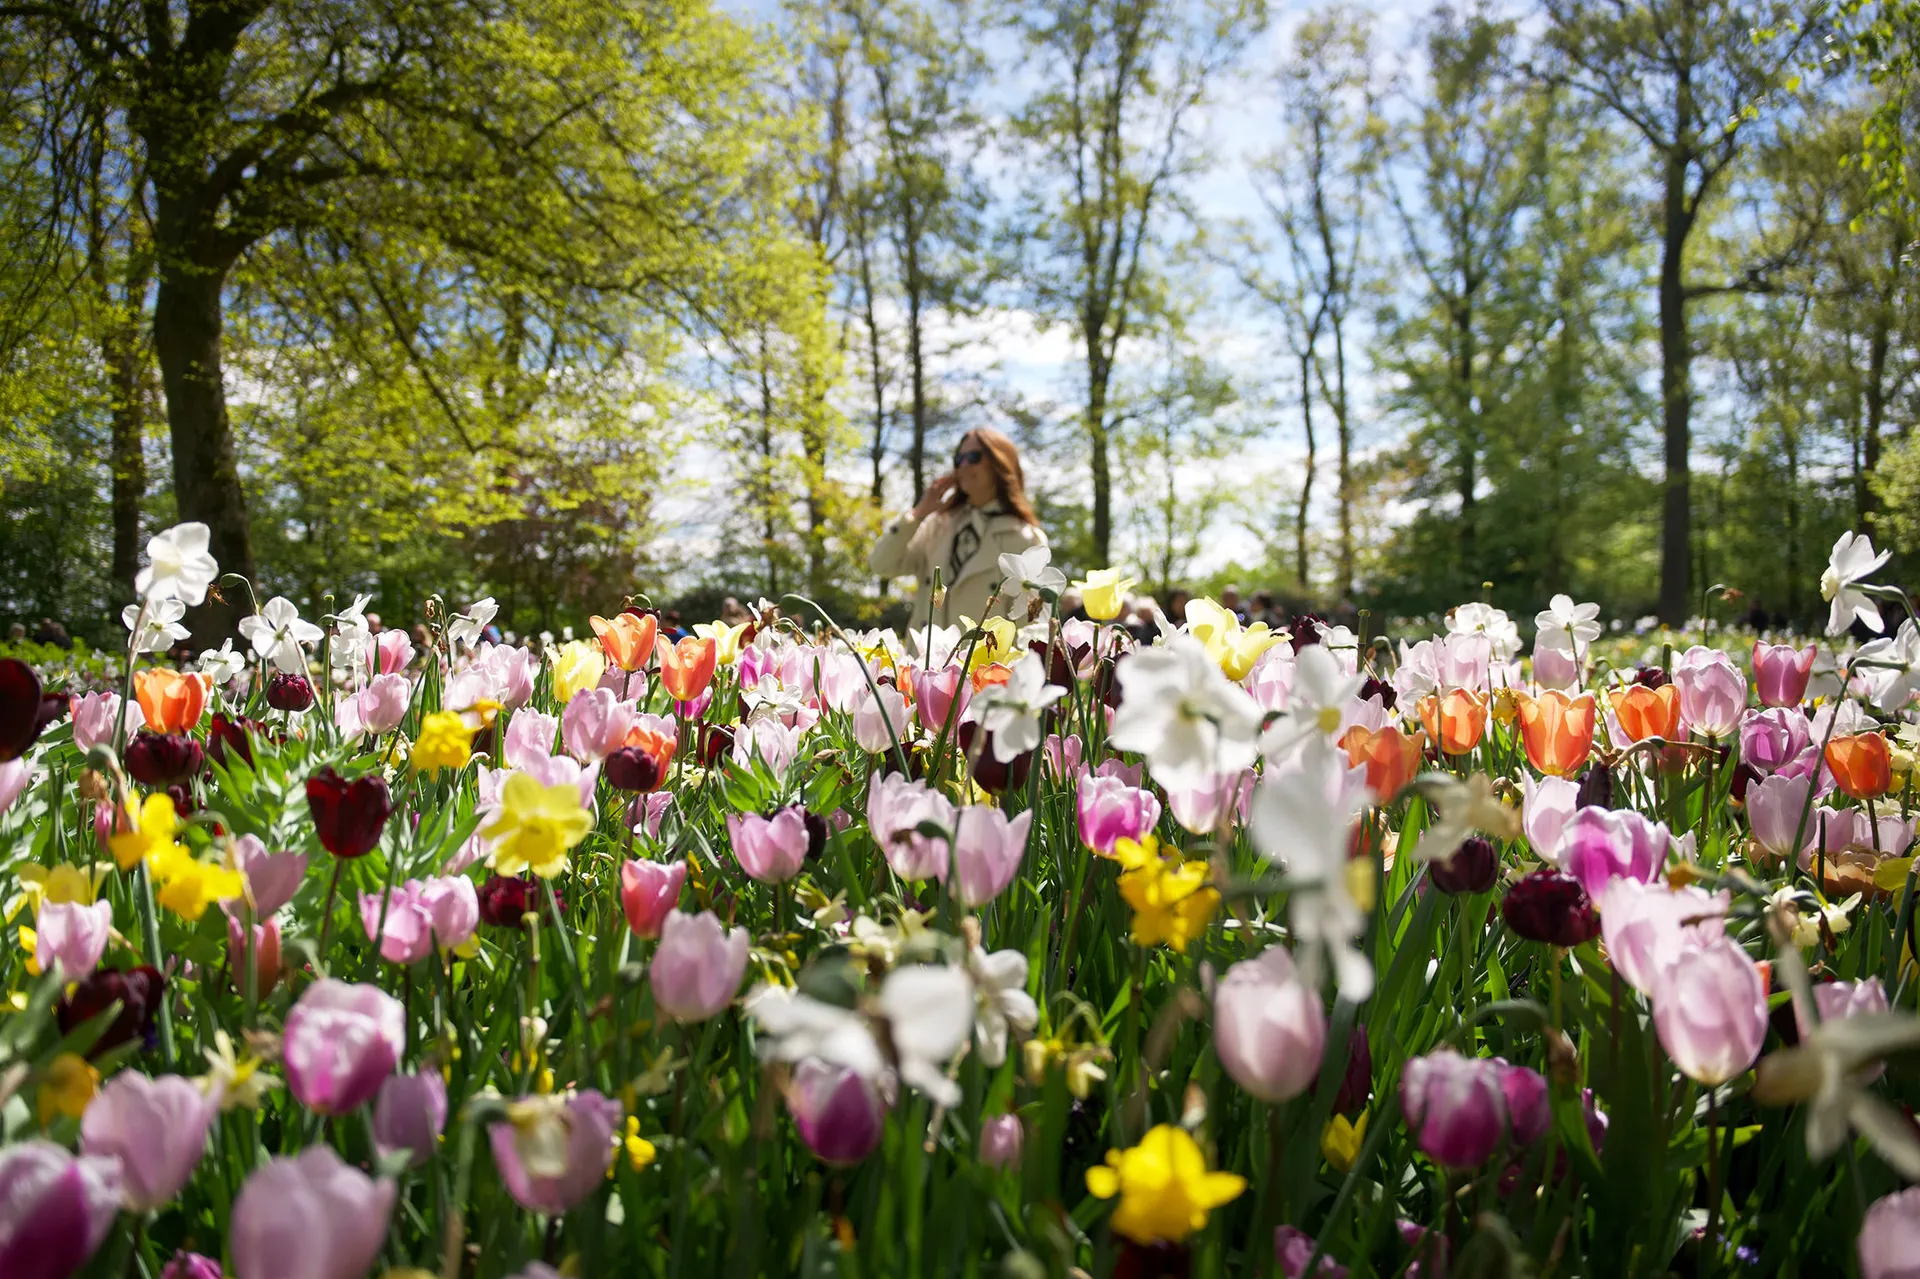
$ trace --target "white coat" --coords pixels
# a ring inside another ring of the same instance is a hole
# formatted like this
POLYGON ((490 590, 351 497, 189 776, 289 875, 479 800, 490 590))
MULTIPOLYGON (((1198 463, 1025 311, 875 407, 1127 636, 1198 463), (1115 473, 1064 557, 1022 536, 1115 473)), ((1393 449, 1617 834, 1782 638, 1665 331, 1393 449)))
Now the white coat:
POLYGON ((930 608, 935 625, 953 625, 961 616, 983 621, 991 604, 996 614, 1005 614, 1007 599, 994 600, 1002 579, 998 563, 1000 554, 1021 552, 1047 542, 1045 532, 1006 509, 989 512, 970 507, 940 511, 919 521, 909 512, 891 522, 869 556, 869 568, 880 577, 913 575, 919 583, 909 625, 925 626, 928 621, 934 571, 939 572, 944 593, 944 606, 930 608), (970 524, 980 541, 955 576, 950 567, 954 535, 970 524))

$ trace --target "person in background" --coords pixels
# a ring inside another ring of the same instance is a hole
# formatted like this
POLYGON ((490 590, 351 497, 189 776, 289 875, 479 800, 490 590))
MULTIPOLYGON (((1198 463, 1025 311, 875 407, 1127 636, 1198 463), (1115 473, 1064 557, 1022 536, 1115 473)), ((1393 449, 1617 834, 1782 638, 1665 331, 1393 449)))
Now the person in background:
POLYGON ((1236 584, 1227 584, 1220 593, 1219 603, 1236 617, 1243 624, 1249 621, 1249 613, 1242 601, 1240 591, 1236 584))
POLYGON ((751 615, 736 597, 728 596, 722 601, 718 620, 730 627, 742 625, 750 620, 751 615))
POLYGON ((1178 627, 1185 623, 1187 606, 1192 597, 1190 592, 1181 588, 1176 588, 1170 591, 1165 615, 1172 626, 1178 627))
POLYGON ((27 635, 25 624, 20 622, 14 622, 9 626, 7 640, 9 644, 20 644, 25 642, 27 635))
POLYGON ((1002 579, 998 564, 1000 555, 1046 545, 1046 536, 1024 492, 1024 476, 1017 448, 1006 434, 988 427, 967 432, 955 450, 952 470, 935 478, 913 510, 891 522, 869 556, 869 568, 880 577, 912 575, 918 583, 911 624, 951 625, 963 616, 974 620, 1005 613, 1007 601, 998 597, 1002 579), (934 575, 938 574, 944 598, 933 601, 934 575))
POLYGON ((380 634, 383 629, 382 619, 379 614, 368 612, 364 616, 369 634, 374 635, 380 634))

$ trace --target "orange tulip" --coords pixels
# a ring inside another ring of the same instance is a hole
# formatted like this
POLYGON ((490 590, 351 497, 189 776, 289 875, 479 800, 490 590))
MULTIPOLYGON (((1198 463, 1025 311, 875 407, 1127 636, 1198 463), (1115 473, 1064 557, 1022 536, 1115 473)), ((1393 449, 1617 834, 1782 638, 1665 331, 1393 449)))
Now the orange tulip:
POLYGON ((1356 724, 1341 737, 1340 744, 1347 752, 1350 766, 1364 766, 1368 787, 1378 802, 1386 803, 1411 781, 1418 771, 1425 744, 1424 734, 1415 733, 1411 738, 1396 727, 1389 725, 1376 732, 1356 724))
POLYGON ((1669 683, 1655 689, 1636 683, 1615 699, 1614 710, 1621 728, 1631 743, 1656 737, 1668 741, 1683 740, 1678 686, 1669 683))
POLYGON ((622 670, 631 673, 644 667, 654 650, 657 633, 657 620, 653 615, 640 616, 627 612, 623 612, 610 619, 594 616, 588 619, 610 662, 622 670))
POLYGON ((987 663, 974 670, 970 676, 970 683, 973 692, 977 693, 987 686, 1007 685, 1011 677, 1011 667, 1001 663, 987 663))
POLYGON ((1878 798, 1891 788, 1891 754, 1886 738, 1876 732, 1866 732, 1832 739, 1825 745, 1825 759, 1839 788, 1851 797, 1864 800, 1878 798))
POLYGON ((160 668, 138 671, 134 677, 135 695, 148 727, 160 733, 182 733, 197 725, 205 709, 209 689, 203 676, 160 668))
POLYGON ((703 693, 714 678, 718 653, 716 642, 710 638, 685 637, 675 645, 660 644, 661 683, 676 701, 692 701, 703 693))
POLYGON ((1418 701, 1418 712, 1428 737, 1437 742, 1447 755, 1463 755, 1474 749, 1484 736, 1489 707, 1486 695, 1456 687, 1442 695, 1427 695, 1418 701))
POLYGON ((659 774, 663 779, 677 748, 677 737, 672 734, 664 733, 639 725, 630 728, 623 744, 627 747, 636 747, 651 757, 658 768, 659 774))
POLYGON ((1524 747, 1529 760, 1537 770, 1548 775, 1567 776, 1578 770, 1591 751, 1596 719, 1595 699, 1590 692, 1571 697, 1559 690, 1549 690, 1537 697, 1520 695, 1517 706, 1524 747))

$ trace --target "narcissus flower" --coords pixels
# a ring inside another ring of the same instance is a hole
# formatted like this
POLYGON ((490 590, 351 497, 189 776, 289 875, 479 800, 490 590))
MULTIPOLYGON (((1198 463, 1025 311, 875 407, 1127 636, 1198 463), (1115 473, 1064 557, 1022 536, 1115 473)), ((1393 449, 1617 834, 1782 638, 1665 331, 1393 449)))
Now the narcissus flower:
MULTIPOLYGON (((1219 891, 1209 886, 1210 868, 1205 861, 1186 861, 1176 855, 1164 856, 1151 847, 1155 842, 1150 835, 1138 864, 1121 875, 1118 885, 1121 895, 1134 910, 1132 936, 1137 945, 1148 946, 1165 943, 1184 954, 1187 944, 1204 930, 1220 903, 1219 891)), ((1116 852, 1130 841, 1117 841, 1116 852)))
POLYGON ((156 897, 158 904, 192 922, 197 922, 214 902, 241 896, 245 890, 245 883, 239 872, 221 863, 192 857, 181 845, 174 844, 152 856, 149 864, 159 884, 156 897))
POLYGON ((1577 772, 1590 754, 1596 719, 1595 701, 1591 692, 1572 697, 1559 690, 1548 690, 1538 697, 1520 696, 1517 702, 1517 716, 1527 757, 1536 769, 1551 776, 1565 777, 1577 772))
POLYGON ((60 1116, 78 1119, 83 1115, 96 1094, 100 1080, 99 1072, 84 1058, 75 1053, 68 1052, 57 1055, 42 1071, 36 1099, 38 1120, 44 1128, 60 1116))
POLYGON ((1088 617, 1098 621, 1107 621, 1117 617, 1124 606, 1126 593, 1137 583, 1137 579, 1122 577, 1122 571, 1114 567, 1090 571, 1086 579, 1073 581, 1072 585, 1081 591, 1083 607, 1088 617))
POLYGON ((122 871, 130 871, 142 861, 175 851, 184 856, 186 851, 175 841, 180 825, 172 799, 162 791, 147 796, 136 811, 128 808, 125 818, 128 829, 111 835, 108 840, 109 847, 122 871))
POLYGON ((1842 634, 1857 620, 1877 634, 1884 629, 1879 607, 1872 597, 1859 588, 1859 583, 1882 567, 1890 557, 1891 552, 1883 551, 1876 555, 1870 537, 1849 530, 1841 535, 1831 550, 1829 564, 1820 581, 1822 596, 1831 602, 1826 634, 1833 637, 1842 634))
POLYGON ((463 767, 471 757, 471 743, 474 733, 458 712, 442 711, 425 716, 410 757, 410 765, 415 772, 436 773, 446 768, 458 769, 463 767))
POLYGON ((198 723, 206 707, 207 685, 203 676, 154 667, 134 674, 135 694, 147 726, 160 733, 184 733, 198 723))
POLYGON ((607 660, 622 671, 633 672, 644 668, 652 656, 657 638, 657 619, 651 614, 642 616, 623 611, 611 619, 595 616, 590 617, 589 622, 602 647, 607 660))
POLYGON ((1112 1229, 1137 1243, 1180 1242, 1205 1226, 1209 1212, 1238 1198, 1247 1185, 1243 1176, 1208 1170, 1201 1146, 1183 1129, 1165 1124, 1152 1127, 1135 1148, 1108 1151, 1105 1165, 1087 1170, 1087 1187, 1096 1198, 1121 1200, 1112 1217, 1112 1229))
POLYGON ((499 812, 494 821, 479 833, 495 843, 489 863, 499 875, 516 875, 529 868, 540 878, 552 878, 567 869, 570 849, 582 841, 593 827, 592 817, 581 805, 578 785, 566 783, 546 787, 528 774, 515 772, 502 788, 499 812))
POLYGON ((692 702, 707 689, 714 676, 717 664, 717 644, 711 638, 685 637, 673 645, 659 644, 658 649, 661 664, 660 677, 662 685, 677 702, 692 702))

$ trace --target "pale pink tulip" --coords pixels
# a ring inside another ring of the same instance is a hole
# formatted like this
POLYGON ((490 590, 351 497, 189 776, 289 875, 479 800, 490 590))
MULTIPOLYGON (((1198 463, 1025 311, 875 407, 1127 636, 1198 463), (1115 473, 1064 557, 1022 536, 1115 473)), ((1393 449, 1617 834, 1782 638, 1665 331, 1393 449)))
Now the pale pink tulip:
POLYGON ((682 1023, 709 1019, 730 1005, 744 976, 750 951, 750 935, 746 928, 726 929, 710 910, 695 914, 674 911, 666 917, 648 976, 657 1007, 668 1016, 682 1023))
POLYGON ((332 1148, 323 1144, 308 1147, 295 1156, 272 1159, 249 1176, 232 1206, 227 1245, 236 1279, 365 1279, 384 1243, 396 1198, 396 1184, 388 1178, 375 1179, 342 1161, 332 1148))
POLYGON ((808 847, 804 810, 796 805, 779 810, 770 818, 754 814, 729 814, 726 820, 730 843, 737 860, 750 878, 766 883, 783 883, 795 877, 801 869, 808 847))
POLYGON ((956 877, 955 892, 963 904, 971 908, 984 905, 999 895, 1016 877, 1025 851, 1032 815, 1031 809, 1009 820, 1001 810, 985 805, 971 805, 961 809, 957 819, 953 854, 956 877))
POLYGON ((126 1207, 137 1214, 152 1211, 171 1202, 190 1179, 206 1149, 208 1134, 219 1107, 196 1082, 178 1075, 147 1076, 135 1070, 124 1070, 111 1077, 87 1106, 81 1125, 81 1148, 84 1154, 118 1158, 123 1170, 122 1188, 126 1207))
POLYGON ((1299 977, 1289 952, 1281 945, 1272 945, 1255 958, 1234 964, 1220 981, 1214 995, 1213 1037, 1215 1049, 1227 1073, 1249 1093, 1267 1102, 1284 1102, 1304 1092, 1318 1076, 1327 1032, 1327 1021, 1320 995, 1299 977))

